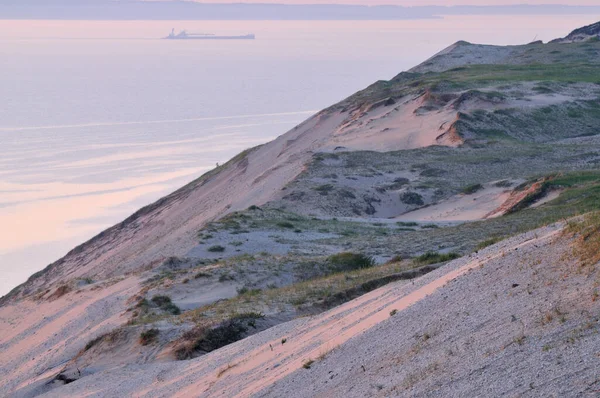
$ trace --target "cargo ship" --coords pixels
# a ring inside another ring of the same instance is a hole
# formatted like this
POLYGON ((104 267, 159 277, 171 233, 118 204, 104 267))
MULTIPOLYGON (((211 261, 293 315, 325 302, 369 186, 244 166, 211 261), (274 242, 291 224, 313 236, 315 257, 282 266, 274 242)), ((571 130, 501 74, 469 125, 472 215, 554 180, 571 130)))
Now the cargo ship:
POLYGON ((207 33, 189 33, 184 30, 177 34, 175 34, 175 30, 173 28, 171 32, 167 37, 163 39, 176 40, 251 40, 255 39, 255 34, 252 34, 233 36, 218 35, 207 33))

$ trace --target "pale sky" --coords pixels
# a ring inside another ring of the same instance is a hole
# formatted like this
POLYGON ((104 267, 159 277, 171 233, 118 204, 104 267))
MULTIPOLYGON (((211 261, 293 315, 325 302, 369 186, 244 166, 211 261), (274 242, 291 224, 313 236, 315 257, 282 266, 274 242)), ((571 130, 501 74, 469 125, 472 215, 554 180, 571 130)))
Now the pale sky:
POLYGON ((442 5, 442 6, 463 5, 507 5, 530 4, 534 5, 553 4, 569 5, 573 6, 578 5, 589 5, 600 6, 600 0, 205 0, 198 2, 209 3, 267 3, 300 4, 357 4, 370 5, 389 4, 407 6, 442 5))

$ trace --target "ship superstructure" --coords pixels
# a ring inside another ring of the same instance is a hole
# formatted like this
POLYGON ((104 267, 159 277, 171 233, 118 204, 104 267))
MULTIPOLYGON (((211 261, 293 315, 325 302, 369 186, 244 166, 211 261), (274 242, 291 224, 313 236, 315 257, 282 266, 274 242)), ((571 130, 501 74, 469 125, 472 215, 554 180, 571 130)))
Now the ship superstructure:
POLYGON ((217 35, 209 33, 189 33, 184 30, 177 34, 175 33, 175 29, 172 29, 171 33, 164 39, 177 40, 251 40, 255 39, 255 34, 237 35, 238 36, 217 35))

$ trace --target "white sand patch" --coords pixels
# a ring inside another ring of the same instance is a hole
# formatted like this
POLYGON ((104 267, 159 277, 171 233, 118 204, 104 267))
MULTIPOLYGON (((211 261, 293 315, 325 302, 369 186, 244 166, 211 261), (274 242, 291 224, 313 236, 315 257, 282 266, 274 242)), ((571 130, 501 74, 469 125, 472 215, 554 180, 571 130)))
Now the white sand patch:
POLYGON ((429 112, 424 117, 415 113, 423 104, 421 97, 406 97, 398 100, 395 105, 378 107, 361 115, 357 118, 340 126, 330 140, 323 146, 323 150, 332 150, 340 146, 348 150, 365 150, 388 151, 419 148, 437 144, 436 140, 456 117, 456 111, 451 109, 445 109, 429 112))
POLYGON ((482 219, 488 214, 496 209, 504 203, 510 197, 510 191, 504 188, 489 186, 470 195, 460 194, 443 201, 443 202, 407 213, 395 218, 398 221, 470 221, 482 219))
POLYGON ((542 198, 537 201, 530 206, 531 207, 533 208, 541 206, 544 204, 549 202, 559 197, 563 190, 552 190, 542 198))

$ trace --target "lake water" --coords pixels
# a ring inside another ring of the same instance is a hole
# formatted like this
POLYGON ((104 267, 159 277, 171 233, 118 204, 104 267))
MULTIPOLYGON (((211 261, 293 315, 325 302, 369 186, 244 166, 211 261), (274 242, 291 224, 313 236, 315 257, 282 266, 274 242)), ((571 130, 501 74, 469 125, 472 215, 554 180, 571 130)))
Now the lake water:
POLYGON ((167 194, 244 149, 267 141, 285 132, 317 111, 334 103, 380 79, 387 79, 417 64, 457 40, 495 44, 519 44, 538 39, 548 40, 566 34, 572 29, 595 21, 596 16, 510 17, 460 17, 415 21, 340 21, 332 22, 276 21, 228 22, 212 21, 0 21, 0 259, 0 296, 74 247, 143 206, 167 194), (222 34, 256 33, 257 41, 158 41, 173 28, 222 34))

